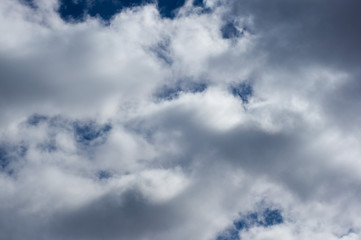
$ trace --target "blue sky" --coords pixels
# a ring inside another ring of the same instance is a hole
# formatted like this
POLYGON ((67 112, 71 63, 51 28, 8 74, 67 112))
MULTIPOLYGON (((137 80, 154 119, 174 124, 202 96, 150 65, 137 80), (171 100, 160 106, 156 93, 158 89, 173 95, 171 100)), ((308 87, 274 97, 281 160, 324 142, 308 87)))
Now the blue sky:
POLYGON ((360 1, 314 0, 202 0, 151 0, 129 1, 107 0, 1 0, 0 5, 0 141, 0 239, 28 240, 170 240, 196 239, 201 240, 355 240, 361 238, 360 179, 361 110, 360 51, 361 34, 360 15, 361 5, 360 1))
MULTIPOLYGON (((173 18, 177 9, 181 7, 185 4, 185 0, 166 1, 166 0, 155 1, 147 0, 132 0, 122 1, 118 0, 106 1, 107 0, 91 1, 83 0, 79 1, 65 0, 61 0, 60 3, 60 7, 58 11, 60 15, 64 20, 84 21, 84 15, 88 14, 91 16, 99 16, 106 21, 110 20, 113 16, 121 11, 126 8, 145 5, 146 4, 157 4, 158 11, 162 17, 169 18, 173 18)), ((198 5, 202 5, 199 2, 198 5)))

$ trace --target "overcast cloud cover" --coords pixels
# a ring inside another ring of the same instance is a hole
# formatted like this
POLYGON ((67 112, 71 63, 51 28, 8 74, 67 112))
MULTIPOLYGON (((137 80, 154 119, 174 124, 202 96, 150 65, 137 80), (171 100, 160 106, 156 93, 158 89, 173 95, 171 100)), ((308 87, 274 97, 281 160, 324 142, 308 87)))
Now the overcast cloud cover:
POLYGON ((229 0, 183 1, 47 0, 0 0, 0 240, 27 240, 186 240, 352 240, 361 239, 361 16, 361 2, 357 0, 229 0))

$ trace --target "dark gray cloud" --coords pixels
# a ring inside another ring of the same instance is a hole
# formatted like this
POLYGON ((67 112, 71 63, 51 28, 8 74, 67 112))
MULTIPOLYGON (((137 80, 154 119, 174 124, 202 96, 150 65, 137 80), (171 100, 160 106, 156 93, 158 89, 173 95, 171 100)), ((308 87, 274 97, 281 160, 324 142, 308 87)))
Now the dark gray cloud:
MULTIPOLYGON (((300 1, 246 1, 234 1, 231 12, 234 16, 247 15, 252 18, 252 23, 249 27, 250 31, 260 36, 257 42, 257 47, 260 52, 267 55, 270 66, 279 69, 300 69, 311 66, 320 66, 339 70, 349 75, 350 79, 339 86, 328 94, 323 102, 325 110, 341 125, 346 122, 353 125, 357 124, 360 113, 355 105, 358 101, 358 91, 360 83, 359 68, 361 52, 358 45, 361 40, 361 30, 359 13, 361 6, 359 1, 300 1)), ((286 81, 293 81, 292 77, 286 81)))
POLYGON ((360 19, 359 12, 361 5, 359 1, 353 0, 342 2, 334 0, 330 1, 289 1, 279 0, 270 2, 261 0, 253 1, 242 0, 233 2, 231 12, 235 17, 246 14, 252 17, 252 25, 248 27, 256 34, 260 34, 259 45, 259 51, 268 53, 271 61, 279 66, 288 65, 292 63, 300 67, 315 64, 325 65, 347 69, 355 69, 360 61, 360 51, 357 45, 361 41, 360 26, 358 23, 360 19))
POLYGON ((177 226, 180 222, 185 220, 181 212, 169 204, 155 204, 150 202, 140 193, 135 190, 130 190, 120 195, 107 195, 78 209, 59 212, 55 215, 51 224, 54 229, 52 230, 57 239, 126 239, 157 238, 158 233, 166 232, 177 226))

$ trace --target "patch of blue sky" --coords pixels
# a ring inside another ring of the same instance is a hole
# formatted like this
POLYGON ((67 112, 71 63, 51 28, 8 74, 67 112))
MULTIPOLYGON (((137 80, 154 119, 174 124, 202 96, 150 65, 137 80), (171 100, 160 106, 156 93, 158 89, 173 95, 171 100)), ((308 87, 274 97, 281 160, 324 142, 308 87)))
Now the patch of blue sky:
POLYGON ((158 8, 160 13, 162 17, 171 18, 171 19, 175 17, 176 15, 176 10, 181 7, 185 4, 185 0, 158 0, 157 3, 158 8))
POLYGON ((26 120, 26 124, 31 125, 29 126, 37 127, 41 125, 41 124, 45 124, 51 128, 52 129, 61 128, 68 131, 72 130, 72 126, 68 123, 72 122, 70 120, 65 118, 60 115, 52 116, 48 116, 41 114, 36 113, 32 115, 26 120))
POLYGON ((193 6, 200 7, 204 7, 204 1, 202 0, 194 0, 193 2, 193 6))
POLYGON ((94 121, 90 120, 81 120, 73 121, 58 115, 58 116, 49 117, 44 115, 38 114, 34 114, 28 118, 26 122, 29 125, 33 127, 38 127, 41 123, 47 124, 49 132, 48 134, 48 138, 38 145, 37 147, 44 151, 52 152, 57 150, 56 142, 54 137, 60 129, 73 134, 76 142, 86 146, 93 146, 101 144, 105 142, 108 135, 112 128, 111 124, 99 124, 94 121))
POLYGON ((182 88, 181 88, 178 86, 174 87, 164 86, 160 91, 156 93, 156 97, 159 99, 163 100, 167 100, 169 101, 178 98, 180 93, 182 92, 182 88))
POLYGON ((265 227, 265 228, 284 223, 284 220, 280 210, 267 208, 261 212, 252 212, 242 216, 238 219, 234 221, 232 226, 221 233, 219 235, 215 240, 240 240, 239 235, 240 231, 246 231, 253 227, 265 227))
POLYGON ((173 63, 173 58, 172 60, 170 49, 169 50, 170 44, 170 40, 168 39, 164 39, 164 40, 159 42, 159 43, 154 46, 153 45, 150 49, 151 52, 155 54, 155 56, 163 62, 168 65, 172 65, 173 63))
POLYGON ((60 2, 60 6, 58 10, 60 15, 64 20, 70 21, 80 21, 84 20, 85 14, 87 13, 88 9, 88 4, 86 0, 75 1, 71 0, 61 0, 60 2))
POLYGON ((89 15, 93 17, 97 16, 101 18, 105 21, 109 21, 114 15, 120 12, 125 8, 140 6, 145 4, 154 3, 154 0, 96 0, 92 1, 84 0, 60 0, 60 6, 58 10, 59 13, 62 18, 67 21, 83 21, 86 15, 89 15))
MULTIPOLYGON (((185 4, 186 0, 95 0, 91 1, 87 0, 59 0, 59 4, 58 13, 62 19, 68 22, 81 22, 85 20, 87 15, 94 17, 98 17, 102 19, 108 25, 112 17, 124 9, 149 4, 155 4, 157 7, 161 17, 165 18, 174 19, 177 15, 177 10, 185 4)), ((203 0, 193 0, 193 6, 197 7, 202 9, 200 14, 205 13, 209 13, 212 11, 210 8, 206 8, 203 0)), ((18 0, 28 6, 35 9, 37 8, 37 3, 33 0, 18 0)))
POLYGON ((264 212, 263 215, 263 220, 260 224, 266 227, 280 224, 284 221, 280 211, 281 210, 275 209, 272 210, 267 208, 264 212))
POLYGON ((226 22, 221 28, 222 38, 227 39, 232 39, 241 37, 244 34, 243 31, 240 31, 235 24, 236 23, 230 22, 226 22))
POLYGON ((251 213, 249 213, 249 214, 233 222, 234 227, 239 231, 241 230, 248 229, 253 226, 258 225, 260 225, 260 220, 259 222, 258 214, 255 212, 251 213))
POLYGON ((7 156, 7 152, 6 152, 5 148, 0 146, 0 167, 3 169, 8 165, 9 161, 7 156))
POLYGON ((231 91, 233 95, 233 96, 241 98, 242 102, 246 104, 249 102, 249 98, 253 95, 253 89, 252 87, 248 81, 246 81, 238 84, 234 85, 231 86, 231 91))
POLYGON ((178 98, 181 93, 188 93, 186 92, 195 93, 199 93, 205 91, 207 88, 207 84, 203 82, 179 81, 181 82, 179 82, 173 86, 163 86, 155 95, 157 99, 162 100, 167 100, 169 101, 178 98))
POLYGON ((108 179, 112 177, 112 173, 109 171, 103 170, 101 170, 97 172, 97 178, 100 180, 108 179))
POLYGON ((13 167, 13 163, 14 163, 25 156, 27 152, 27 148, 26 146, 21 144, 16 146, 17 145, 10 145, 2 143, 1 145, 0 143, 0 172, 4 172, 8 174, 8 175, 12 175, 14 171, 13 167))
POLYGON ((239 233, 239 231, 233 228, 231 228, 226 230, 225 230, 222 234, 217 237, 216 240, 240 240, 239 233))
POLYGON ((75 140, 79 143, 83 144, 84 145, 95 145, 104 143, 109 132, 111 131, 112 127, 110 124, 105 124, 99 125, 92 121, 84 121, 86 122, 79 121, 75 121, 73 124, 74 134, 75 140))
POLYGON ((34 126, 38 126, 39 124, 47 121, 48 119, 48 117, 44 115, 38 114, 34 114, 27 119, 27 124, 34 126))
POLYGON ((283 223, 283 218, 279 209, 271 209, 267 208, 261 213, 253 212, 246 215, 235 221, 234 222, 234 226, 235 226, 237 230, 241 230, 245 229, 247 230, 252 227, 256 226, 260 226, 267 227, 283 223))
POLYGON ((84 0, 60 0, 60 6, 58 11, 60 15, 64 20, 71 21, 83 21, 86 15, 94 16, 98 16, 105 21, 109 21, 114 15, 120 12, 125 8, 133 7, 148 4, 156 4, 161 16, 167 18, 174 18, 176 15, 176 10, 181 7, 185 4, 185 0, 122 0, 96 0, 92 1, 84 0))

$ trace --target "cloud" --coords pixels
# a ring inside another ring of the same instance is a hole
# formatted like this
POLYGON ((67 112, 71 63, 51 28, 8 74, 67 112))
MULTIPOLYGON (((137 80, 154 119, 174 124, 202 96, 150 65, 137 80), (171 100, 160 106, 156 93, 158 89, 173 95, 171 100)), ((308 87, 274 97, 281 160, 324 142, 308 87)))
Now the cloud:
POLYGON ((165 2, 129 2, 121 6, 116 1, 97 8, 103 1, 17 1, 5 0, 0 2, 0 32, 0 62, 0 239, 117 239, 138 240, 143 239, 172 240, 195 239, 358 239, 360 235, 360 155, 359 58, 358 49, 359 29, 357 10, 360 4, 355 1, 344 3, 336 1, 234 1, 174 1, 165 6, 165 2), (76 11, 66 6, 84 7, 76 11))

